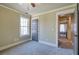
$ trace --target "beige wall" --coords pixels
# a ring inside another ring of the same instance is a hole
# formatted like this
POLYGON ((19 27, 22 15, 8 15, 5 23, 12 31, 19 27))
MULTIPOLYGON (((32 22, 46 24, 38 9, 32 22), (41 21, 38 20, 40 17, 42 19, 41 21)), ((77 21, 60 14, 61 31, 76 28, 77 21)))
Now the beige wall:
POLYGON ((56 36, 57 38, 56 33, 57 35, 56 30, 56 13, 64 10, 69 9, 75 8, 76 7, 72 7, 64 9, 57 11, 53 12, 41 15, 37 16, 39 17, 39 35, 38 33, 39 37, 39 41, 42 41, 50 43, 56 45, 56 36))
POLYGON ((56 40, 56 28, 55 30, 56 26, 56 22, 55 18, 56 20, 55 16, 56 18, 55 13, 48 13, 50 14, 40 15, 39 18, 39 40, 49 42, 55 44, 56 42, 55 38, 56 40))
POLYGON ((22 40, 24 39, 20 39, 19 30, 20 16, 21 14, 15 12, 6 8, 0 6, 0 47, 3 46, 17 42, 22 40))

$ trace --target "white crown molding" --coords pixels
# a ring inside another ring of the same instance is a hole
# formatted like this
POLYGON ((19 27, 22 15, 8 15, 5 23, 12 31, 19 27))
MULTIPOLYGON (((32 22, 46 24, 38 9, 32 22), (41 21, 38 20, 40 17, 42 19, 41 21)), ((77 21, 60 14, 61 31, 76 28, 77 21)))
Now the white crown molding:
POLYGON ((16 10, 3 5, 0 5, 2 7, 13 11, 17 13, 22 13, 16 10))
MULTIPOLYGON (((74 7, 77 5, 75 4, 71 4, 73 5, 66 6, 56 9, 44 12, 36 14, 33 14, 32 17, 33 17, 46 14, 53 12, 54 12, 65 9, 72 7, 74 7)), ((75 9, 76 8, 74 8, 74 9, 75 9)))
MULTIPOLYGON (((64 9, 70 8, 71 7, 75 7, 76 5, 77 4, 73 4, 68 6, 67 6, 56 9, 44 12, 36 14, 33 14, 32 17, 33 17, 46 14, 49 13, 57 11, 64 9)), ((8 9, 13 11, 17 13, 23 14, 23 13, 16 10, 3 5, 0 5, 0 6, 8 9)))
POLYGON ((74 13, 75 12, 75 8, 71 8, 73 9, 69 9, 61 11, 56 13, 56 15, 62 15, 70 13, 74 13))
MULTIPOLYGON (((28 15, 21 12, 11 8, 4 5, 0 5, 2 7, 15 12, 22 15, 28 15)), ((30 15, 31 15, 31 14, 30 13, 30 15)))

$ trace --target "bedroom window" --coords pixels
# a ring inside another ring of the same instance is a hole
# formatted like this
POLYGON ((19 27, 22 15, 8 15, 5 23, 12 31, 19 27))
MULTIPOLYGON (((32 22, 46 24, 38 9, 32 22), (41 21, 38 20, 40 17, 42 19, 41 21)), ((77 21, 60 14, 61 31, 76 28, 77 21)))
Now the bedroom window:
POLYGON ((20 21, 20 34, 21 36, 28 35, 29 35, 29 19, 23 16, 21 16, 20 21))
POLYGON ((60 24, 60 32, 63 33, 61 32, 66 33, 67 29, 67 24, 60 24))
POLYGON ((67 39, 67 24, 66 23, 62 23, 61 25, 60 23, 60 37, 66 37, 67 39))

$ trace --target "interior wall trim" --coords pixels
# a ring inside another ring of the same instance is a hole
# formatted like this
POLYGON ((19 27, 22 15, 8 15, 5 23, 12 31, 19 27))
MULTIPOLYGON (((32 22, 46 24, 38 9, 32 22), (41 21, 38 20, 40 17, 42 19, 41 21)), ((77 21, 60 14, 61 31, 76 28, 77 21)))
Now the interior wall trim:
MULTIPOLYGON (((44 12, 36 14, 31 14, 32 16, 33 17, 46 14, 49 13, 57 11, 64 9, 70 8, 71 7, 75 7, 77 5, 75 4, 71 4, 73 5, 66 6, 56 9, 44 12)), ((0 5, 0 6, 8 9, 13 11, 17 13, 23 14, 23 13, 16 10, 12 8, 2 5, 0 5)))
POLYGON ((22 13, 18 11, 9 7, 2 5, 0 5, 2 7, 8 9, 17 13, 22 13))
POLYGON ((57 45, 52 43, 47 42, 45 41, 39 40, 39 43, 44 43, 42 44, 48 45, 53 47, 57 47, 57 45))
POLYGON ((33 13, 32 17, 33 17, 46 14, 53 12, 54 12, 65 9, 73 7, 76 7, 76 4, 71 4, 73 5, 70 5, 59 8, 48 11, 40 13, 34 15, 33 13))
POLYGON ((22 12, 16 10, 12 8, 2 5, 0 5, 2 7, 12 11, 21 15, 26 16, 27 16, 28 19, 31 15, 32 14, 26 14, 22 12))
POLYGON ((22 41, 21 41, 8 45, 1 47, 0 46, 0 51, 7 49, 20 44, 26 42, 30 40, 24 40, 22 41))
POLYGON ((75 13, 75 8, 71 8, 73 9, 69 9, 61 11, 56 13, 56 44, 58 47, 58 15, 62 15, 71 13, 75 13))

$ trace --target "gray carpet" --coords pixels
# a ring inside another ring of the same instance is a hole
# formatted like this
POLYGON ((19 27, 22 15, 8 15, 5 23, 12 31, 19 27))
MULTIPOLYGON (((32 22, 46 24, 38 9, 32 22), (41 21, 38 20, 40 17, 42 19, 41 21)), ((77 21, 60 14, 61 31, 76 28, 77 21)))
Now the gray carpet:
POLYGON ((65 49, 53 47, 40 43, 33 41, 28 41, 30 42, 24 43, 22 44, 11 48, 4 51, 0 52, 1 55, 72 55, 73 54, 73 50, 71 49, 65 49))

